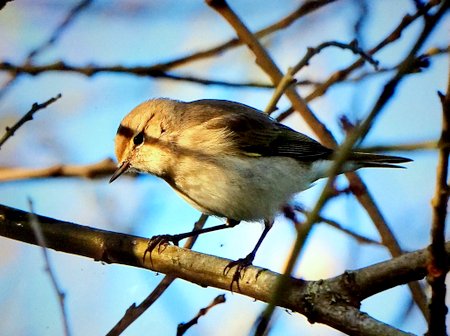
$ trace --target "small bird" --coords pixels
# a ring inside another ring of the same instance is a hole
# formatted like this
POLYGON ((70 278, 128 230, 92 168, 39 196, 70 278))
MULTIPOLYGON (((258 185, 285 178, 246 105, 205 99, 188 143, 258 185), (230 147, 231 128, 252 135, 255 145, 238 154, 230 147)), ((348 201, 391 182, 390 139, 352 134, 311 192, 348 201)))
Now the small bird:
MULTIPOLYGON (((237 102, 209 99, 186 102, 160 98, 147 101, 139 105, 126 115, 119 126, 115 140, 115 151, 119 165, 109 182, 112 182, 126 171, 135 171, 153 174, 163 179, 185 200, 204 214, 227 218, 226 224, 200 230, 196 232, 164 237, 174 242, 189 236, 235 226, 241 221, 264 221, 265 229, 252 252, 246 257, 230 264, 229 267, 238 266, 237 273, 252 263, 257 250, 272 225, 274 217, 290 200, 296 194, 310 187, 314 181, 327 176, 334 151, 309 137, 279 123, 259 110, 237 102)), ((352 152, 341 172, 351 171, 365 167, 400 167, 395 164, 412 161, 404 157, 352 152)))

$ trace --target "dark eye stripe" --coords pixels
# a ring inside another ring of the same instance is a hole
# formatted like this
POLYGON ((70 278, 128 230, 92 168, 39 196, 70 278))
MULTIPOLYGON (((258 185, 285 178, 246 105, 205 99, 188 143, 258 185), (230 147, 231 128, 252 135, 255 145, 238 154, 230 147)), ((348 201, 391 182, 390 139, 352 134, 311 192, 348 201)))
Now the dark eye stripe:
POLYGON ((133 142, 135 146, 142 144, 144 141, 144 134, 145 133, 141 132, 139 133, 133 138, 133 142))
POLYGON ((117 131, 117 134, 120 135, 124 136, 126 138, 131 138, 133 136, 134 132, 131 128, 121 125, 120 125, 117 131))

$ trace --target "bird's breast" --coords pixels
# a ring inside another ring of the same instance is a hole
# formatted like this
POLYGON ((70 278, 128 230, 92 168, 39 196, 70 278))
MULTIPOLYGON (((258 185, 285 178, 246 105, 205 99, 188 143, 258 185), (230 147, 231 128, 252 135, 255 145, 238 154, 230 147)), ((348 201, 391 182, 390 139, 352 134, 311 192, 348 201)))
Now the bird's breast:
POLYGON ((192 158, 186 158, 177 163, 173 176, 164 178, 173 188, 179 194, 189 203, 203 213, 238 220, 245 220, 252 221, 272 218, 280 209, 296 193, 308 188, 310 184, 310 166, 300 164, 293 159, 280 157, 266 157, 255 158, 232 156, 228 156, 205 160, 200 160, 192 158))

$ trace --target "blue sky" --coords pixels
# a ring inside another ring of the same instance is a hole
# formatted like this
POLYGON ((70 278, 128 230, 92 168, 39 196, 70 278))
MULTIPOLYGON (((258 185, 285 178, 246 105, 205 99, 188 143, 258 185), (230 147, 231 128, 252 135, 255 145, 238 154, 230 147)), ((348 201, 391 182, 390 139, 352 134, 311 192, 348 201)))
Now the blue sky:
MULTIPOLYGON (((265 89, 235 89, 137 77, 131 75, 102 73, 90 78, 74 73, 46 73, 38 76, 21 76, 0 101, 0 129, 10 125, 27 111, 34 102, 42 102, 62 92, 63 98, 38 114, 1 148, 0 165, 32 167, 44 167, 55 164, 87 164, 113 156, 113 139, 120 120, 135 106, 146 99, 163 96, 184 100, 211 98, 235 100, 264 110, 273 92, 265 89)), ((201 1, 136 1, 97 1, 76 19, 56 44, 36 58, 37 65, 62 60, 75 65, 150 65, 194 52, 233 37, 234 33, 224 20, 201 1)), ((39 214, 105 229, 150 237, 157 234, 186 232, 200 216, 162 181, 150 175, 135 179, 124 177, 109 186, 107 179, 94 180, 62 178, 0 184, 0 203, 27 210, 27 198, 31 197, 39 214)), ((52 252, 51 259, 62 287, 66 293, 72 335, 105 334, 132 303, 142 301, 163 277, 152 272, 115 265, 104 265, 85 258, 52 252)), ((61 328, 58 306, 38 248, 0 237, 0 312, 4 318, 0 334, 21 335, 61 335, 61 328)), ((399 154, 415 159, 406 170, 364 170, 361 174, 402 246, 409 251, 428 245, 431 215, 430 200, 434 190, 436 153, 431 150, 399 154)), ((442 55, 433 57, 430 67, 423 73, 412 75, 403 82, 369 134, 364 145, 393 145, 437 139, 440 131, 441 109, 436 90, 445 91, 449 59, 442 55)), ((294 24, 282 32, 263 39, 263 43, 283 70, 297 62, 305 53, 305 48, 330 40, 349 42, 354 38, 353 25, 357 17, 356 1, 342 0, 294 24)), ((21 64, 29 51, 47 38, 76 1, 27 1, 9 3, 0 13, 0 60, 21 64)), ((340 274, 345 270, 366 266, 390 258, 384 248, 360 245, 344 234, 318 223, 296 270, 296 275, 309 279, 320 279, 340 274)), ((123 334, 132 336, 150 331, 163 335, 174 334, 178 323, 187 321, 222 291, 200 287, 178 279, 155 305, 123 334)), ((391 73, 364 80, 356 85, 348 83, 331 88, 327 94, 311 103, 311 108, 340 141, 344 137, 337 118, 344 113, 354 119, 361 119, 367 114, 391 73)), ((227 303, 213 308, 188 335, 246 334, 264 305, 236 294, 226 293, 227 303)), ((267 81, 267 76, 258 69, 250 52, 242 47, 225 52, 218 57, 175 69, 175 73, 235 81, 267 81)), ((361 309, 387 323, 421 335, 427 327, 415 307, 404 319, 410 300, 408 288, 401 286, 364 301, 361 309)), ((210 234, 199 239, 195 250, 233 259, 245 256, 252 248, 262 229, 262 224, 245 223, 231 230, 210 234)), ((362 46, 371 47, 395 27, 403 16, 414 11, 413 1, 368 1, 370 12, 362 33, 362 46)), ((281 272, 295 235, 292 224, 280 217, 258 253, 255 264, 281 272)), ((259 29, 289 13, 298 6, 297 1, 247 1, 229 1, 252 29, 259 29)), ((325 208, 325 215, 375 240, 379 235, 353 196, 337 198, 325 208)), ((298 77, 324 81, 334 70, 343 68, 356 59, 351 52, 329 48, 313 59, 298 77)), ((272 335, 340 335, 326 326, 309 324, 304 317, 279 310, 272 335)), ((404 32, 404 37, 375 56, 382 66, 391 66, 400 62, 422 26, 419 20, 404 32)), ((448 46, 449 20, 447 15, 423 48, 448 46)), ((320 180, 317 185, 296 197, 297 202, 312 207, 324 183, 320 180)), ((292 127, 315 137, 298 115, 293 115, 286 122, 292 127)), ((278 106, 282 110, 290 105, 284 97, 278 106)), ((300 93, 306 96, 310 88, 300 88, 300 93)), ((9 77, 0 72, 0 83, 9 77)), ((345 179, 339 179, 340 185, 345 186, 345 179)), ((218 218, 208 223, 221 223, 218 218)))

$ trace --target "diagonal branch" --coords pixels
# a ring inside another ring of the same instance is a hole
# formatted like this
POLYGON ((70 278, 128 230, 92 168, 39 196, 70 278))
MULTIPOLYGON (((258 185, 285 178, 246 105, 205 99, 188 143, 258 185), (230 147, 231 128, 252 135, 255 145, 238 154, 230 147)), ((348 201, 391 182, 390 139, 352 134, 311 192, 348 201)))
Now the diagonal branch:
POLYGON ((24 124, 28 121, 32 120, 33 119, 33 115, 38 111, 45 108, 49 105, 53 103, 60 98, 61 98, 61 94, 58 94, 57 96, 50 99, 45 102, 40 104, 36 103, 33 104, 31 109, 18 121, 14 125, 10 127, 6 127, 6 131, 4 135, 0 140, 0 149, 2 148, 1 147, 9 138, 13 136, 16 131, 24 124))
POLYGON ((188 322, 186 323, 180 323, 177 328, 177 336, 181 336, 185 334, 188 329, 194 325, 197 324, 200 317, 206 315, 210 309, 219 304, 224 303, 226 302, 225 295, 223 294, 219 294, 207 307, 200 309, 200 310, 196 316, 188 322))
MULTIPOLYGON (((283 74, 256 38, 233 11, 224 0, 206 0, 207 4, 225 18, 235 30, 238 36, 243 40, 256 56, 256 63, 268 74, 275 86, 282 80, 283 74)), ((442 16, 448 4, 445 0, 436 15, 426 22, 424 30, 412 50, 395 77, 386 87, 378 102, 373 109, 365 123, 353 137, 349 137, 346 146, 342 151, 344 155, 350 148, 356 141, 358 132, 363 138, 371 125, 374 118, 391 96, 398 83, 410 69, 415 54, 436 23, 442 16)), ((288 87, 285 94, 290 99, 294 109, 298 111, 326 146, 333 147, 337 144, 327 128, 320 122, 307 105, 305 101, 294 88, 288 87)), ((367 192, 362 195, 355 195, 371 217, 380 232, 384 243, 395 243, 387 246, 392 254, 397 255, 401 251, 391 231, 369 193, 367 192)), ((411 289, 415 300, 426 317, 426 309, 425 298, 419 286, 415 283, 411 289)), ((357 186, 356 190, 366 190, 365 186, 356 173, 347 174, 352 187, 357 186)), ((302 241, 307 237, 302 235, 294 247, 296 251, 288 264, 287 273, 291 269, 298 253, 303 245, 302 241)), ((319 211, 328 197, 324 191, 322 202, 316 207, 319 211)), ((385 40, 376 47, 381 48, 390 42, 385 40)), ((400 33, 408 23, 403 24, 396 33, 400 33)), ((316 221, 311 219, 309 227, 316 221)), ((391 33, 393 39, 398 38, 391 33)), ((343 162, 345 155, 339 161, 343 162)), ((273 311, 273 306, 269 310, 273 311)))
MULTIPOLYGON (((262 29, 256 32, 255 35, 259 38, 269 35, 275 32, 288 27, 294 22, 299 19, 331 3, 336 2, 336 0, 309 0, 303 2, 297 9, 277 22, 262 29)), ((228 41, 214 47, 201 51, 195 52, 194 54, 174 59, 174 60, 158 64, 158 68, 163 71, 171 69, 185 64, 191 62, 215 56, 229 49, 239 46, 244 43, 238 38, 233 38, 228 41)))
MULTIPOLYGON (((71 9, 63 20, 54 30, 48 39, 39 46, 32 50, 28 55, 25 62, 26 64, 30 64, 35 57, 56 43, 58 39, 62 36, 64 32, 70 25, 74 21, 76 17, 90 6, 93 1, 91 0, 83 0, 71 9)), ((3 96, 12 86, 16 80, 19 73, 17 72, 5 83, 0 91, 0 98, 4 97, 3 96)))
MULTIPOLYGON (((125 314, 107 334, 107 336, 113 336, 122 334, 125 329, 127 328, 142 315, 145 311, 149 309, 152 304, 163 294, 176 278, 176 277, 170 275, 166 275, 155 288, 139 305, 133 304, 128 308, 125 314)), ((193 230, 198 230, 202 229, 208 217, 207 215, 202 214, 198 221, 195 224, 193 230)), ((191 249, 199 236, 193 236, 188 238, 183 247, 185 249, 191 249)))
POLYGON ((442 105, 443 119, 441 137, 438 144, 439 148, 435 194, 432 200, 433 214, 432 220, 431 235, 432 242, 430 248, 430 255, 427 280, 431 286, 432 292, 430 306, 430 316, 429 327, 427 335, 444 335, 446 332, 446 317, 448 310, 445 302, 446 292, 446 286, 445 282, 446 276, 449 270, 449 259, 445 252, 445 232, 447 212, 447 208, 450 191, 448 183, 448 173, 450 149, 448 145, 450 137, 450 67, 449 74, 447 92, 445 96, 440 92, 439 95, 442 105))
POLYGON ((40 223, 37 217, 34 212, 33 207, 32 200, 28 199, 30 211, 29 217, 30 225, 36 238, 37 243, 42 249, 43 256, 45 264, 45 269, 49 276, 51 284, 53 288, 57 295, 63 322, 64 332, 64 336, 70 336, 71 334, 68 320, 65 297, 66 297, 65 293, 62 290, 56 278, 55 272, 51 264, 49 256, 47 250, 47 245, 44 236, 42 232, 40 223))

